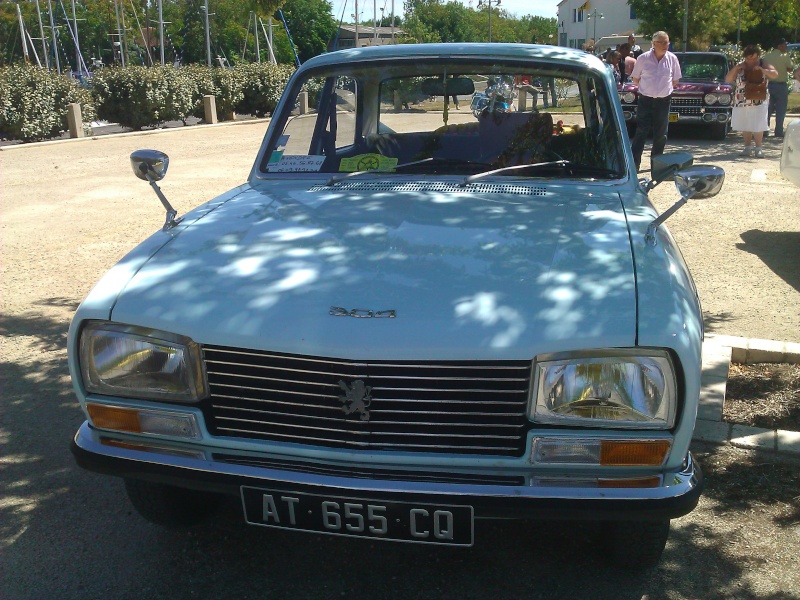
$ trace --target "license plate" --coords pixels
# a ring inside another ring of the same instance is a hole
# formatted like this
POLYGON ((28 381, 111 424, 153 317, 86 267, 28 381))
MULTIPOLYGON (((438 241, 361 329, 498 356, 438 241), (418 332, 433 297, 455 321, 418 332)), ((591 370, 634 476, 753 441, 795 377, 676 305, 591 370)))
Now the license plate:
POLYGON ((678 122, 679 118, 679 113, 670 113, 669 116, 669 122, 678 122))
POLYGON ((422 502, 388 501, 314 494, 242 486, 241 491, 245 520, 248 524, 349 537, 358 537, 403 542, 463 546, 473 546, 474 507, 462 505, 450 505, 422 502))

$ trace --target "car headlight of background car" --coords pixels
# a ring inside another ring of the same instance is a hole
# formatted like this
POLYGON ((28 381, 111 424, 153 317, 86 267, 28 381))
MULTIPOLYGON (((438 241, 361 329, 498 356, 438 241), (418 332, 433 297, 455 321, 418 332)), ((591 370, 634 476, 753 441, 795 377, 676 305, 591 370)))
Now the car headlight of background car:
POLYGON ((670 429, 674 424, 677 400, 675 375, 671 360, 664 354, 647 356, 606 356, 570 358, 537 362, 535 375, 534 394, 529 417, 533 422, 559 425, 640 429, 670 429))
POLYGON ((82 330, 80 340, 80 360, 83 385, 88 392, 112 396, 180 402, 196 402, 207 394, 202 369, 200 348, 196 343, 185 337, 145 328, 95 321, 87 324, 82 330))
POLYGON ((718 103, 724 106, 731 104, 731 94, 727 93, 709 93, 704 96, 704 102, 708 105, 712 105, 718 103))
POLYGON ((629 104, 633 103, 636 99, 636 95, 632 92, 625 92, 627 93, 620 94, 620 100, 625 103, 629 104))

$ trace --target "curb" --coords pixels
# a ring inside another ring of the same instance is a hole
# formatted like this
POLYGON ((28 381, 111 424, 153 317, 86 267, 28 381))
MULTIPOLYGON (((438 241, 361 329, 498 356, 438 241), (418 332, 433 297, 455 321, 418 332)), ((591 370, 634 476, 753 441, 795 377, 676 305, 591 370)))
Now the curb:
POLYGON ((707 335, 704 341, 700 399, 693 440, 720 445, 730 444, 736 447, 788 455, 800 458, 800 432, 752 427, 724 422, 722 418, 729 365, 733 362, 748 364, 763 362, 782 362, 800 364, 800 343, 770 341, 729 336, 707 335))
POLYGON ((269 123, 272 117, 265 117, 240 120, 228 121, 212 124, 205 123, 193 125, 173 127, 165 127, 139 131, 132 131, 95 135, 91 135, 79 138, 67 138, 15 144, 0 146, 0 151, 11 151, 46 145, 87 142, 108 137, 120 137, 152 135, 173 132, 184 132, 188 129, 203 128, 210 128, 234 126, 263 123, 269 123))

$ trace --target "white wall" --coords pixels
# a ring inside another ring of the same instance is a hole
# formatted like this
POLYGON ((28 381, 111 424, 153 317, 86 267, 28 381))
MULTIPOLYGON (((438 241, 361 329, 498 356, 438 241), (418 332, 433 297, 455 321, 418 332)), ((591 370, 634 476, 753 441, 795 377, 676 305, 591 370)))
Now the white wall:
POLYGON ((589 9, 583 11, 582 21, 573 22, 574 11, 584 4, 585 0, 563 0, 558 6, 558 20, 559 44, 567 46, 580 48, 583 43, 592 38, 598 39, 608 35, 638 32, 639 20, 630 18, 630 7, 626 0, 589 0, 589 9), (597 18, 595 19, 595 8, 597 18))

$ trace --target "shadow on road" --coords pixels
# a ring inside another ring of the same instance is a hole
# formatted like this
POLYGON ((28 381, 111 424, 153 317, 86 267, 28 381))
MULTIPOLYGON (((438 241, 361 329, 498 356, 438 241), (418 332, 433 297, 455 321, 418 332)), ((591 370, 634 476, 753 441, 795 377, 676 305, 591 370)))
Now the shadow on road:
POLYGON ((797 262, 800 257, 800 232, 767 232, 755 229, 743 232, 741 236, 743 243, 736 244, 737 248, 757 256, 777 275, 796 290, 800 292, 800 271, 797 267, 797 262))

